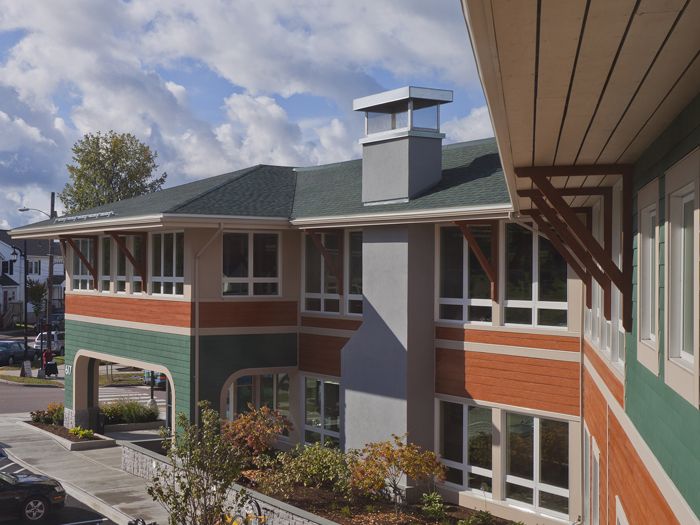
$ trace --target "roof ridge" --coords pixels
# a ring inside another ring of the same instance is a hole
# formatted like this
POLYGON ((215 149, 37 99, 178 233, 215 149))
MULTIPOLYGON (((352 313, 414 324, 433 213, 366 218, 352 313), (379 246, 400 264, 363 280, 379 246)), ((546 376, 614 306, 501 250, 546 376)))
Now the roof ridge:
POLYGON ((220 189, 228 184, 243 178, 262 167, 262 164, 258 164, 238 171, 238 175, 212 187, 208 190, 198 194, 190 198, 167 210, 163 213, 172 213, 213 192, 220 189))

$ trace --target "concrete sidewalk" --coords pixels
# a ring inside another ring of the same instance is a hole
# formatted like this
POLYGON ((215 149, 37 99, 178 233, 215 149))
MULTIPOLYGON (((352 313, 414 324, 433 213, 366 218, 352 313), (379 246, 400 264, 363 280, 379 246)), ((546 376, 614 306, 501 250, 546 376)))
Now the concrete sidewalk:
POLYGON ((127 525, 128 521, 137 518, 142 518, 147 522, 156 522, 160 525, 168 524, 168 516, 162 506, 152 500, 146 491, 146 481, 121 470, 121 447, 78 452, 67 450, 43 432, 17 423, 28 418, 26 414, 5 414, 0 417, 0 446, 13 461, 36 473, 41 473, 61 481, 69 495, 101 513, 119 525, 127 525))

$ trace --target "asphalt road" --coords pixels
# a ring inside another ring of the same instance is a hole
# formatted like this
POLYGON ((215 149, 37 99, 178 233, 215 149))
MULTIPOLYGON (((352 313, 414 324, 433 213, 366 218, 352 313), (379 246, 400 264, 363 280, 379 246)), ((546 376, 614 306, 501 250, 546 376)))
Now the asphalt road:
MULTIPOLYGON (((91 525, 95 524, 116 525, 98 513, 71 497, 67 495, 65 508, 49 515, 46 520, 41 522, 44 525, 91 525)), ((21 467, 13 463, 0 452, 0 471, 8 473, 23 473, 27 471, 21 467)), ((22 523, 17 517, 11 516, 0 516, 0 525, 11 525, 22 523)))
POLYGON ((16 413, 27 412, 45 408, 49 402, 63 402, 64 398, 64 389, 55 387, 31 387, 6 383, 0 383, 0 413, 16 413))

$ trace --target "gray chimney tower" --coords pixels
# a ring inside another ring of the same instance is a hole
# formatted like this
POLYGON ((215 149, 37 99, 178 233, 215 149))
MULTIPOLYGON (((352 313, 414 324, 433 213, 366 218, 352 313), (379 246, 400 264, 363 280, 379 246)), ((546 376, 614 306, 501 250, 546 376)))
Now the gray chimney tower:
POLYGON ((362 202, 367 205, 407 201, 440 182, 442 168, 442 141, 444 134, 440 133, 440 105, 453 101, 453 91, 408 86, 353 100, 353 110, 365 112, 365 137, 359 141, 363 148, 362 179, 362 202))

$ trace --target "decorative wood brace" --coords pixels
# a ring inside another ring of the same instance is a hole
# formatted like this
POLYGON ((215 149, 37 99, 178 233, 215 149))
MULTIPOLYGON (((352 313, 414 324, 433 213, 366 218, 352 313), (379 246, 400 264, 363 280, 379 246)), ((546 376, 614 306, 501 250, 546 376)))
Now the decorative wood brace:
POLYGON ((477 259, 481 267, 486 274, 491 284, 491 297, 492 301, 498 301, 498 248, 499 244, 498 233, 498 221, 454 221, 461 231, 470 249, 477 259), (487 224, 491 226, 491 262, 486 256, 476 240, 469 226, 478 224, 487 224))
POLYGON ((146 261, 147 247, 147 234, 144 232, 129 232, 127 233, 115 231, 111 232, 107 232, 114 240, 120 250, 130 262, 136 272, 142 280, 144 287, 147 280, 147 265, 146 261), (126 235, 142 237, 142 252, 141 259, 137 260, 126 245, 124 237, 126 235))
POLYGON ((611 285, 615 285, 622 294, 623 310, 623 325, 626 331, 631 331, 632 325, 632 197, 632 167, 625 165, 603 165, 584 166, 533 167, 515 169, 516 176, 531 179, 536 189, 519 192, 522 196, 531 197, 534 204, 545 217, 553 229, 576 256, 583 266, 582 270, 589 274, 603 287, 604 297, 604 314, 608 321, 611 317, 611 285), (563 176, 589 176, 593 175, 622 175, 622 270, 611 257, 612 237, 612 194, 610 188, 555 188, 549 178, 563 176), (589 229, 583 224, 573 208, 564 201, 564 195, 602 195, 604 199, 603 208, 605 228, 604 233, 604 247, 596 240, 589 229))
POLYGON ((342 231, 334 230, 330 232, 340 235, 338 257, 339 264, 336 264, 332 256, 328 251, 323 244, 321 235, 322 231, 316 230, 305 230, 305 233, 310 237, 322 256, 326 265, 328 265, 332 273, 336 278, 338 285, 339 295, 344 295, 344 284, 342 268, 343 266, 343 248, 344 240, 342 231))
POLYGON ((78 237, 68 236, 61 236, 60 239, 64 253, 66 252, 65 248, 66 242, 78 257, 85 265, 92 277, 94 289, 97 289, 98 283, 98 277, 96 267, 91 263, 91 259, 96 262, 97 258, 97 236, 82 236, 78 237), (92 254, 88 254, 87 257, 78 247, 73 240, 79 238, 92 240, 92 254))

